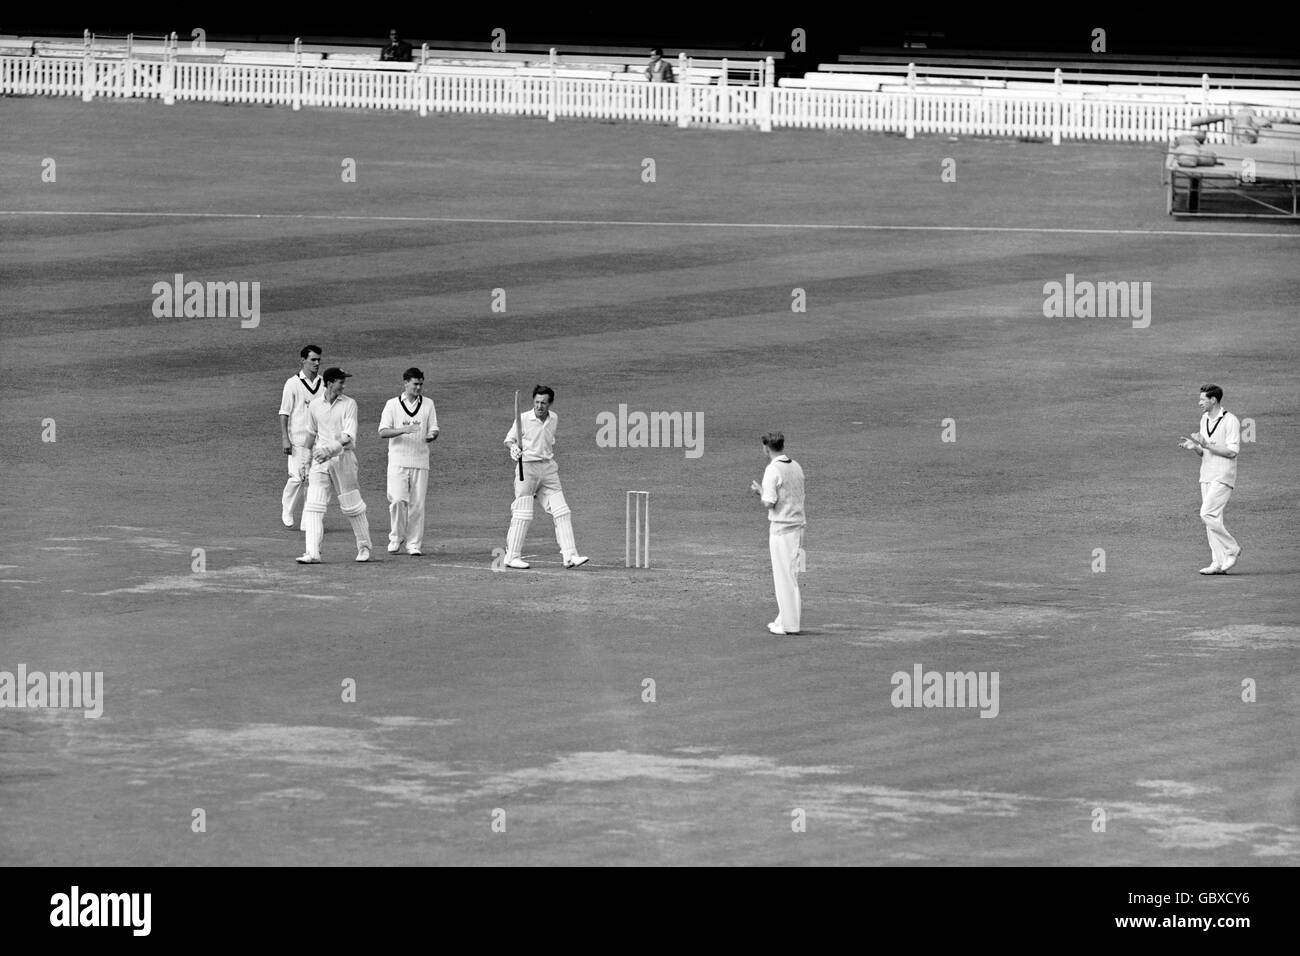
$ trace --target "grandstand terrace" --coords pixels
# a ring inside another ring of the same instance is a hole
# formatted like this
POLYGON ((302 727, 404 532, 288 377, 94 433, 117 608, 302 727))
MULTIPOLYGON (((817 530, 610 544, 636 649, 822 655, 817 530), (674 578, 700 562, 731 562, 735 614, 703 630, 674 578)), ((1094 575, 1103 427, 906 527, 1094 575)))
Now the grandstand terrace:
POLYGON ((1169 129, 1193 121, 1190 112, 1249 104, 1283 118, 1300 105, 1300 80, 1284 78, 1286 67, 1217 63, 1225 75, 1211 77, 1206 66, 1182 62, 1124 62, 1130 72, 1118 73, 1112 61, 1085 69, 1082 61, 1010 60, 970 57, 929 58, 921 63, 883 54, 820 64, 818 70, 775 82, 783 55, 776 50, 748 59, 725 56, 726 50, 668 50, 676 63, 676 82, 659 89, 628 90, 628 85, 644 85, 644 53, 584 45, 564 49, 528 44, 501 50, 458 42, 422 46, 412 63, 380 62, 373 46, 314 42, 230 44, 202 37, 101 36, 86 30, 81 39, 0 37, 0 92, 11 95, 119 96, 316 106, 484 112, 666 122, 688 125, 794 126, 916 133, 949 133, 1142 140, 1164 140, 1169 129))
POLYGON ((663 48, 674 69, 673 83, 648 83, 646 48, 588 43, 452 39, 418 44, 410 63, 380 60, 382 41, 322 35, 284 39, 213 34, 101 34, 85 29, 80 36, 0 36, 0 94, 159 99, 169 105, 182 101, 413 111, 421 115, 462 112, 539 118, 609 120, 720 128, 797 129, 1006 137, 1039 141, 1092 140, 1165 143, 1170 150, 1165 169, 1170 213, 1198 215, 1200 187, 1220 187, 1258 207, 1257 185, 1240 177, 1260 175, 1290 196, 1289 206, 1272 196, 1264 205, 1270 214, 1294 214, 1299 152, 1288 131, 1300 122, 1300 60, 1279 56, 1122 52, 1092 54, 932 48, 943 36, 909 33, 901 47, 860 47, 811 64, 805 51, 787 53, 777 46, 663 48), (1230 146, 1230 150, 1193 157, 1173 155, 1182 135, 1196 127, 1199 147, 1230 146), (1255 145, 1261 126, 1267 142, 1255 145))

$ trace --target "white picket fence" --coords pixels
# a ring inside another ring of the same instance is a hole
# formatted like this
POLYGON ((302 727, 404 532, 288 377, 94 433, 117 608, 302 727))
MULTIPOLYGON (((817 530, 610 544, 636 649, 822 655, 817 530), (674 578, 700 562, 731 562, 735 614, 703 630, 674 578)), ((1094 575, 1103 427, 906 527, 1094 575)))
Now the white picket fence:
MULTIPOLYGON (((75 57, 0 56, 0 95, 158 98, 169 105, 177 100, 312 107, 405 110, 419 113, 458 112, 668 123, 684 126, 752 126, 764 131, 780 128, 856 130, 899 133, 1029 137, 1052 140, 1162 141, 1216 105, 1159 94, 1101 98, 1045 81, 1042 90, 893 90, 886 92, 739 85, 659 84, 566 76, 559 70, 548 75, 518 75, 510 71, 417 66, 405 70, 331 67, 323 64, 272 65, 187 61, 168 56, 149 58, 116 55, 75 57)), ((1259 109, 1260 116, 1284 116, 1287 109, 1259 109)))

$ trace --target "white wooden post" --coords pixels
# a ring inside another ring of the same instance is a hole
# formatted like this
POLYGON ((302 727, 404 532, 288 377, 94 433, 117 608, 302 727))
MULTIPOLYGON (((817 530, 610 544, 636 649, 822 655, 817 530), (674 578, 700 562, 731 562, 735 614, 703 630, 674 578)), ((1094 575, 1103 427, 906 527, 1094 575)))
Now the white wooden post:
POLYGON ((760 113, 760 130, 764 132, 772 132, 772 117, 775 92, 773 84, 774 66, 774 59, 770 55, 763 63, 764 74, 761 87, 756 91, 760 113))
POLYGON ((95 80, 95 70, 93 58, 92 39, 90 31, 86 29, 83 35, 84 50, 83 55, 83 85, 82 98, 84 102, 89 102, 93 99, 95 80))
POLYGON ((909 89, 907 111, 906 138, 911 139, 915 137, 915 119, 917 110, 916 93, 916 63, 909 63, 906 84, 909 89))
POLYGON ((676 88, 672 91, 678 98, 675 105, 678 116, 678 126, 683 128, 689 125, 689 114, 691 98, 691 87, 690 78, 693 67, 692 59, 683 52, 678 53, 678 64, 674 79, 676 88), (682 105, 684 98, 686 105, 682 105))
POLYGON ((417 73, 416 95, 419 99, 419 114, 422 118, 427 117, 429 109, 429 75, 425 72, 428 58, 428 43, 422 44, 420 67, 417 73))
POLYGON ((557 71, 557 48, 551 47, 549 53, 550 76, 548 84, 548 101, 547 118, 549 122, 555 122, 557 113, 558 80, 557 71))
POLYGON ((772 128, 772 114, 774 90, 770 83, 770 72, 773 62, 769 56, 763 63, 764 72, 763 83, 755 92, 756 100, 759 112, 759 126, 761 132, 770 132, 772 128))
POLYGON ((684 52, 679 52, 679 72, 674 85, 674 92, 677 97, 677 124, 679 128, 687 128, 690 124, 690 113, 692 97, 692 88, 689 81, 690 69, 690 61, 684 52))
POLYGON ((718 94, 713 100, 717 106, 716 112, 718 121, 724 123, 731 123, 731 102, 727 91, 729 70, 727 58, 723 57, 722 62, 721 73, 718 79, 718 94))
POLYGON ((176 35, 174 31, 169 37, 165 38, 164 49, 164 58, 162 68, 162 97, 165 105, 175 105, 175 82, 176 66, 173 45, 176 35))
POLYGON ((296 111, 301 109, 303 85, 303 78, 301 60, 301 38, 295 38, 294 43, 295 60, 293 78, 292 109, 296 111))
POLYGON ((133 51, 133 34, 127 34, 127 52, 124 64, 123 81, 123 97, 130 98, 134 96, 134 74, 133 51))
POLYGON ((1054 69, 1055 87, 1055 97, 1052 108, 1052 144, 1058 147, 1061 143, 1061 122, 1063 89, 1061 68, 1054 69))

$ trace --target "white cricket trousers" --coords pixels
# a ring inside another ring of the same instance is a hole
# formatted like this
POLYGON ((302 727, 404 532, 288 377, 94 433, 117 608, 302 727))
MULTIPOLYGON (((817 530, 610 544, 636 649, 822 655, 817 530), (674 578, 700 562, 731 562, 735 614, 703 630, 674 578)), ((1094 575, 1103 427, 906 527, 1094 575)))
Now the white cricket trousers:
POLYGON ((801 558, 804 526, 793 526, 770 523, 769 544, 777 603, 779 608, 778 623, 786 632, 798 632, 801 628, 801 599, 797 576, 801 558))
POLYGON ((308 475, 308 489, 302 521, 305 538, 306 554, 319 559, 324 533, 324 517, 331 495, 337 495, 340 507, 352 526, 358 549, 371 546, 366 507, 359 490, 358 472, 355 454, 350 450, 346 450, 335 457, 324 462, 314 462, 308 475))
POLYGON ((533 517, 533 504, 535 499, 540 501, 542 509, 552 516, 557 541, 563 560, 567 562, 578 555, 572 523, 571 509, 565 498, 558 475, 558 463, 553 459, 542 461, 525 460, 524 465, 524 479, 518 479, 518 463, 511 462, 515 497, 512 507, 512 519, 507 533, 506 560, 521 557, 528 529, 533 517))
POLYGON ((282 520, 288 525, 292 524, 293 514, 299 502, 306 493, 307 481, 303 476, 311 462, 311 450, 302 445, 294 444, 290 455, 286 456, 288 479, 282 493, 282 520))
POLYGON ((1202 502, 1200 516, 1205 525, 1213 563, 1222 566, 1228 556, 1236 553, 1239 549, 1238 543, 1225 527, 1223 515, 1233 489, 1222 482, 1213 481, 1201 483, 1202 502))
POLYGON ((408 551, 416 551, 422 548, 425 525, 426 500, 429 470, 425 468, 395 467, 390 465, 387 475, 387 496, 389 503, 390 523, 389 548, 397 548, 405 540, 408 551))

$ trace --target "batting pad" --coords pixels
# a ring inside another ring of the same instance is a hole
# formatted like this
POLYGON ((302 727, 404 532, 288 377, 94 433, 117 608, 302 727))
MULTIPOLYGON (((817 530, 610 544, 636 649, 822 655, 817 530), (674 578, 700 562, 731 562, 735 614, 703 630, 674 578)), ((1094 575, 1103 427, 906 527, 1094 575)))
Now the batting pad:
POLYGON ((516 516, 512 520, 507 535, 506 560, 521 557, 523 547, 531 520, 516 516))
POLYGON ((363 504, 362 509, 359 513, 347 515, 353 531, 357 546, 369 548, 371 544, 368 522, 363 504))
POLYGON ((563 492, 556 492, 548 497, 545 507, 553 518, 558 518, 569 515, 571 511, 564 496, 563 492))
POLYGON ((513 501, 512 508, 512 517, 517 520, 521 520, 526 522, 531 521, 533 517, 534 501, 532 497, 524 496, 520 496, 513 501))
POLYGON ((304 520, 307 513, 324 514, 329 500, 330 488, 328 484, 314 482, 309 484, 304 509, 304 520))
POLYGON ((339 493, 339 502, 340 508, 344 514, 350 517, 364 515, 366 511, 366 505, 362 499, 360 491, 354 490, 339 493))
POLYGON ((577 551, 574 534, 572 527, 570 514, 567 512, 560 515, 554 515, 555 521, 555 530, 556 538, 561 550, 562 557, 567 560, 576 555, 577 551))
POLYGON ((315 557, 319 557, 324 534, 323 517, 324 508, 322 507, 319 512, 310 511, 310 502, 305 509, 302 518, 302 528, 305 534, 306 553, 315 557))

